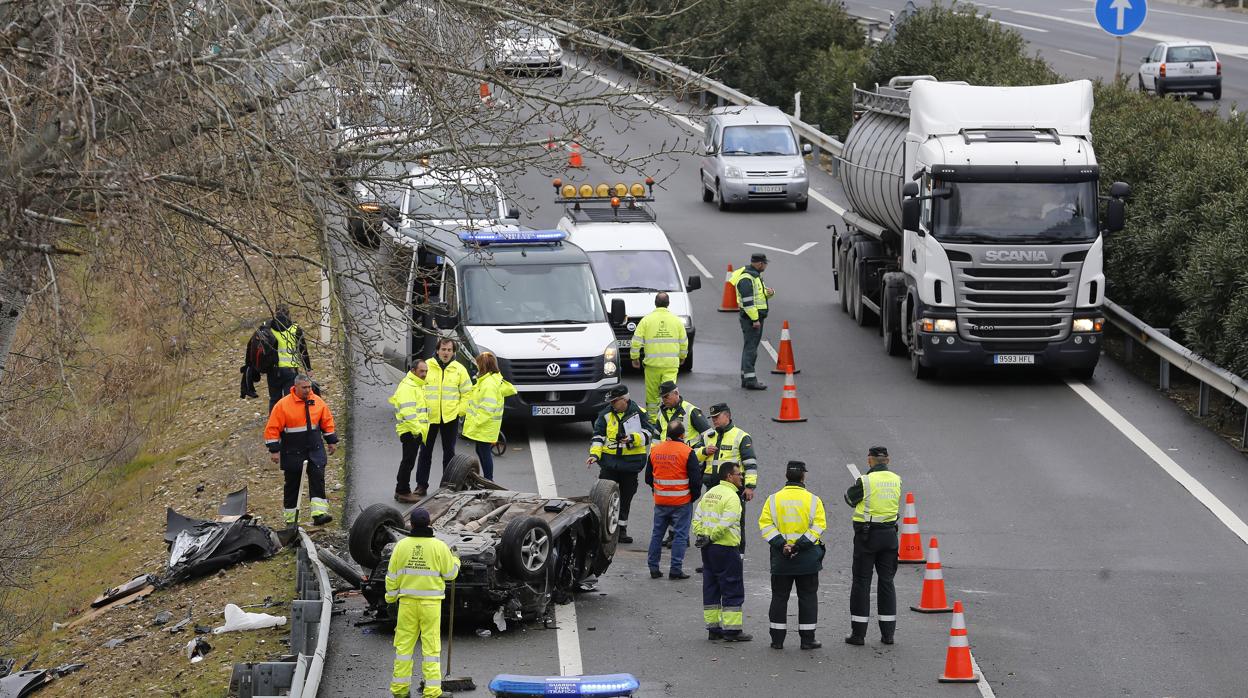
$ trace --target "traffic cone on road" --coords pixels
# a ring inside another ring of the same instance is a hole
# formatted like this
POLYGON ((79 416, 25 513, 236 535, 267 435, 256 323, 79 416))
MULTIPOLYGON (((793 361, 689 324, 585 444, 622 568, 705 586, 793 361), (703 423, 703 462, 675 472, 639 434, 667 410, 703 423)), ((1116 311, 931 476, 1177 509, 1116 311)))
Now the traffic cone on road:
POLYGON ((939 676, 939 682, 946 683, 977 683, 981 678, 974 673, 962 601, 955 601, 953 613, 945 667, 943 674, 939 676))
POLYGON ((568 168, 582 168, 584 167, 579 145, 574 142, 571 145, 571 152, 569 156, 568 168))
POLYGON ((807 420, 801 416, 800 411, 793 374, 791 372, 786 374, 785 382, 782 391, 782 399, 780 407, 779 416, 773 417, 773 421, 782 422, 805 422, 807 420))
POLYGON ((906 492, 904 515, 900 531, 898 562, 905 563, 921 563, 925 561, 914 501, 914 493, 906 492))
POLYGON ((774 374, 800 373, 800 370, 796 368, 794 358, 788 320, 783 322, 777 359, 776 367, 770 372, 774 374))
POLYGON ((720 312, 737 312, 739 308, 736 298, 736 294, 730 280, 733 272, 733 267, 729 264, 727 267, 727 273, 724 284, 721 306, 718 310, 720 312))
POLYGON ((927 565, 925 571, 920 602, 918 606, 911 606, 911 610, 923 613, 944 613, 953 610, 948 605, 936 537, 931 537, 927 565))
POLYGON ((481 100, 486 106, 490 107, 494 106, 494 101, 488 83, 484 81, 481 81, 479 87, 479 95, 481 100))

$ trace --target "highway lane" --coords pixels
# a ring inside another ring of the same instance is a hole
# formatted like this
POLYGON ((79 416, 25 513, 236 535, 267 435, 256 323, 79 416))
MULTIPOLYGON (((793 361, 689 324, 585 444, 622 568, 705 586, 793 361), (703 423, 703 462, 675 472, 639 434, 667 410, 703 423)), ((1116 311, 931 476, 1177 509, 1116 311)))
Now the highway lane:
MULTIPOLYGON (((699 581, 649 580, 644 562, 649 506, 643 490, 635 504, 631 530, 638 543, 623 547, 597 592, 576 601, 581 659, 585 672, 631 671, 644 680, 647 694, 678 696, 768 694, 780 690, 817 695, 870 691, 874 695, 976 695, 974 686, 937 686, 949 620, 901 611, 898 646, 880 647, 873 627, 868 648, 850 648, 837 639, 847 627, 849 513, 839 495, 850 482, 845 463, 861 463, 867 445, 887 443, 908 490, 917 492, 923 534, 940 536, 951 596, 966 601, 974 653, 994 689, 1005 695, 1232 695, 1240 688, 1236 666, 1244 661, 1240 578, 1248 567, 1242 542, 1059 379, 1042 374, 991 374, 920 383, 910 378, 905 362, 884 356, 874 332, 856 327, 834 307, 825 223, 838 221, 816 204, 807 214, 784 210, 718 212, 698 196, 696 157, 665 157, 655 164, 660 220, 680 252, 697 257, 714 275, 694 297, 698 339, 698 368, 681 382, 687 397, 703 407, 725 399, 759 446, 763 495, 780 486, 778 471, 789 457, 811 463, 810 485, 829 506, 829 549, 821 591, 820 652, 772 651, 765 646, 767 585, 765 551, 754 537, 747 552, 747 627, 760 638, 746 645, 712 646, 702 638, 699 581), (775 424, 779 381, 766 393, 746 393, 735 388, 739 332, 733 315, 716 313, 723 267, 747 260, 751 241, 791 250, 809 241, 819 243, 798 256, 775 253, 767 279, 778 291, 766 337, 776 345, 781 320, 791 320, 799 368, 798 384, 805 424, 775 424)), ((1111 364, 1101 367, 1092 388, 1244 518, 1247 495, 1240 456, 1152 390, 1111 364)), ((352 495, 354 504, 387 499, 398 448, 384 438, 392 419, 381 403, 389 387, 376 389, 372 403, 357 386, 352 421, 352 495)), ((555 671, 560 662, 553 632, 530 627, 519 635, 457 637, 456 662, 480 681, 499 671, 555 671)), ((389 670, 389 639, 342 627, 347 616, 337 618, 329 673, 338 693, 385 687, 389 670)), ((588 491, 596 474, 583 465, 590 430, 584 424, 547 425, 541 430, 562 495, 588 491)), ((643 152, 689 136, 664 117, 620 124, 604 113, 595 132, 609 150, 643 152)), ((511 183, 528 204, 531 225, 553 225, 558 216, 546 174, 534 172, 511 183)), ((524 488, 532 471, 527 448, 499 461, 500 478, 524 488)), ((918 600, 920 570, 906 567, 897 575, 901 608, 918 600)), ((564 177, 578 182, 621 179, 587 155, 587 170, 564 177)), ((816 174, 816 186, 832 200, 843 202, 835 180, 816 174)), ((519 425, 506 425, 514 445, 524 446, 519 425)), ((628 376, 634 393, 643 390, 639 375, 628 376)))
MULTIPOLYGON (((1073 78, 1113 80, 1117 41, 1098 27, 1093 12, 1093 3, 1089 0, 996 0, 991 3, 969 3, 1001 24, 1018 32, 1060 74, 1073 78)), ((1154 1, 1149 3, 1149 15, 1141 29, 1123 40, 1122 71, 1133 76, 1145 55, 1161 40, 1200 40, 1214 43, 1223 64, 1224 85, 1222 99, 1216 102, 1209 97, 1192 97, 1194 103, 1204 108, 1218 108, 1224 116, 1237 106, 1241 111, 1248 102, 1248 15, 1213 9, 1171 4, 1154 1)), ((886 28, 889 12, 898 13, 905 4, 904 0, 846 0, 845 5, 852 14, 882 21, 886 28)))

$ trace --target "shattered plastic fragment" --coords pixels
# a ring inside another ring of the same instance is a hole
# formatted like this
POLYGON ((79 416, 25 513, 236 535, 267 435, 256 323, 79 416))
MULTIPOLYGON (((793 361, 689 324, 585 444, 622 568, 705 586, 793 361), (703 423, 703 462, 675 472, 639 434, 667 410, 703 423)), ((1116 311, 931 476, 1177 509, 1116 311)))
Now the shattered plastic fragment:
POLYGON ((192 663, 197 663, 203 660, 204 656, 211 650, 211 645, 200 637, 195 637, 187 643, 187 655, 192 663))
POLYGON ((284 625, 287 617, 260 613, 253 613, 244 611, 235 604, 227 604, 224 611, 225 621, 223 625, 213 629, 214 635, 232 631, 251 630, 284 625))

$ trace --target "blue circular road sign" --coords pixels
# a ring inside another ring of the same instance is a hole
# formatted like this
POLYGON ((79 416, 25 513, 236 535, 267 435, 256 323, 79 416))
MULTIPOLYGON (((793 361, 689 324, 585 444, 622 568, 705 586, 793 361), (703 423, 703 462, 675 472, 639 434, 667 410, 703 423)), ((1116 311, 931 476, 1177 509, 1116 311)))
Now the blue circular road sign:
POLYGON ((1147 16, 1147 0, 1096 0, 1095 9, 1095 16, 1101 28, 1108 33, 1115 36, 1124 36, 1132 33, 1141 27, 1147 16))

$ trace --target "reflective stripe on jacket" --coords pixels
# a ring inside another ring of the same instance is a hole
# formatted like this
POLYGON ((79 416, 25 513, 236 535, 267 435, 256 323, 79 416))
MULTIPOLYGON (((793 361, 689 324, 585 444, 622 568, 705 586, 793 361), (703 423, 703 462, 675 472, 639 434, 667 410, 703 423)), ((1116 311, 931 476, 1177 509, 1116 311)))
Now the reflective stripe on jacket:
POLYGON ((298 339, 300 334, 298 325, 292 323, 287 329, 280 331, 270 325, 270 330, 275 339, 277 354, 276 368, 291 368, 296 369, 300 368, 298 339))
POLYGON ((646 465, 646 451, 649 444, 653 429, 646 414, 634 401, 630 400, 623 414, 618 414, 608 407, 601 413, 595 422, 594 433, 589 450, 590 455, 598 459, 601 465, 608 470, 620 470, 628 472, 640 472, 646 465), (631 420, 635 415, 639 424, 639 432, 626 434, 623 425, 631 420))
POLYGON ((651 448, 650 457, 655 504, 665 506, 677 506, 686 504, 692 501, 689 469, 691 465, 689 457, 693 452, 692 448, 680 441, 666 440, 651 448))
POLYGON ((863 497, 855 506, 853 521, 858 522, 883 523, 895 522, 898 517, 901 495, 901 478, 895 473, 888 470, 881 469, 870 471, 861 477, 863 497))
POLYGON ((761 274, 748 265, 735 270, 730 277, 730 281, 736 293, 736 298, 741 312, 745 313, 751 321, 757 321, 761 317, 765 318, 768 307, 768 298, 761 274), (746 279, 750 282, 745 293, 741 287, 741 281, 746 279))
POLYGON ((461 411, 461 400, 466 398, 472 386, 468 371, 460 362, 453 360, 443 369, 437 358, 427 360, 428 372, 425 381, 425 390, 426 402, 429 408, 429 419, 431 424, 440 424, 457 420, 461 411))
POLYGON ((409 372, 399 384, 389 401, 395 409, 396 429, 397 435, 412 434, 419 436, 421 440, 425 439, 430 425, 428 408, 425 396, 425 384, 423 380, 409 372))
POLYGON ((739 546, 741 541, 741 528, 742 504, 736 486, 725 480, 721 480, 717 485, 709 490, 699 501, 693 516, 692 529, 695 535, 705 535, 710 539, 711 543, 731 547, 739 546))
POLYGON ((478 377, 477 381, 462 404, 465 417, 463 436, 474 441, 492 444, 497 442, 503 418, 505 398, 518 393, 512 384, 504 379, 500 373, 495 372, 478 377))
POLYGON ((678 368, 688 354, 687 334, 682 320, 670 312, 669 308, 657 308, 639 321, 633 336, 630 349, 630 358, 634 361, 639 360, 640 354, 644 349, 644 365, 659 368, 678 368))
POLYGON ((720 464, 727 462, 735 462, 740 464, 744 473, 744 487, 752 488, 757 486, 757 464, 750 435, 743 430, 730 423, 722 433, 717 429, 712 429, 702 434, 703 447, 714 445, 719 450, 712 456, 706 456, 703 452, 702 459, 706 464, 704 475, 716 477, 720 464))
POLYGON ((325 401, 312 393, 307 402, 299 398, 292 386, 290 393, 277 402, 270 414, 265 430, 266 447, 271 453, 282 452, 282 467, 296 467, 305 458, 318 466, 324 466, 327 461, 323 443, 338 443, 331 411, 325 401))
POLYGON ((656 425, 658 429, 658 439, 665 439, 668 426, 673 419, 681 419, 685 422, 686 433, 684 441, 691 446, 697 448, 701 447, 703 438, 703 432, 713 429, 699 408, 684 400, 676 406, 670 408, 660 405, 656 417, 656 425))
POLYGON ((818 543, 822 534, 826 528, 826 513, 821 499, 800 485, 789 484, 769 497, 761 511, 758 522, 761 536, 769 542, 778 537, 782 538, 785 543, 795 543, 803 537, 811 543, 818 543))
POLYGON ((405 598, 420 600, 439 600, 445 597, 445 582, 457 578, 460 561, 445 543, 435 537, 409 536, 394 545, 389 562, 385 583, 385 598, 388 604, 405 598))

